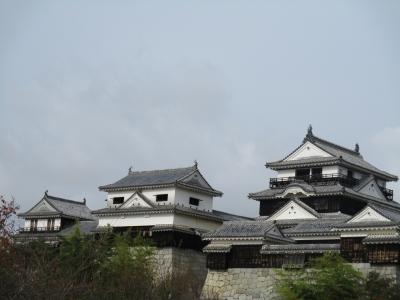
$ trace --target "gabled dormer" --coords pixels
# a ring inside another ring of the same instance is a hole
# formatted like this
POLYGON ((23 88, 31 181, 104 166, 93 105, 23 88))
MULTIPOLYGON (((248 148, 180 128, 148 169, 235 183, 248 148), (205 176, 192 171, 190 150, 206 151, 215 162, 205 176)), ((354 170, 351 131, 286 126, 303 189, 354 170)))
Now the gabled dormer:
POLYGON ((112 184, 101 186, 99 189, 108 193, 107 198, 107 207, 112 208, 145 207, 149 206, 154 207, 166 205, 176 205, 204 211, 212 211, 213 207, 213 197, 222 195, 222 192, 215 190, 207 181, 201 173, 196 162, 193 166, 184 168, 158 170, 144 171, 134 171, 130 168, 127 176, 112 184))

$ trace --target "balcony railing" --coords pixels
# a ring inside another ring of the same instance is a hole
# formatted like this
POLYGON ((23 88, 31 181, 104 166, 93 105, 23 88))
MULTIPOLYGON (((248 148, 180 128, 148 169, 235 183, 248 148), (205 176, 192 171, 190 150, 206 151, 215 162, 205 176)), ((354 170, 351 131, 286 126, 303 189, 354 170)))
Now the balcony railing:
POLYGON ((380 187, 381 190, 384 195, 385 195, 386 199, 392 201, 393 199, 393 190, 382 187, 380 187))
POLYGON ((316 174, 304 176, 287 177, 273 178, 270 179, 270 189, 276 188, 280 188, 286 186, 291 183, 298 182, 305 182, 314 185, 329 185, 339 183, 344 186, 348 187, 352 187, 357 184, 359 180, 340 173, 336 173, 332 174, 316 174))
POLYGON ((22 228, 19 230, 21 233, 25 233, 30 232, 30 233, 47 232, 55 232, 60 230, 60 227, 58 226, 54 226, 52 227, 26 227, 22 228))

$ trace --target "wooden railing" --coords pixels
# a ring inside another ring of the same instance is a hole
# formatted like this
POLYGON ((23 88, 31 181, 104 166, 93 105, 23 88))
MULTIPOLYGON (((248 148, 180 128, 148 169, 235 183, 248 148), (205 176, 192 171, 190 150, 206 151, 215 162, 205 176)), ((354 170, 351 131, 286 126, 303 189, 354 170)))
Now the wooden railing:
POLYGON ((25 227, 20 229, 19 231, 22 233, 31 232, 36 232, 34 233, 41 232, 53 232, 58 231, 60 230, 60 226, 54 226, 52 227, 25 227))
POLYGON ((331 174, 316 174, 304 176, 285 177, 275 178, 270 178, 270 188, 278 188, 283 187, 291 183, 298 182, 304 182, 309 183, 315 185, 323 185, 332 184, 337 182, 347 187, 351 187, 357 184, 359 180, 340 173, 335 173, 331 174))

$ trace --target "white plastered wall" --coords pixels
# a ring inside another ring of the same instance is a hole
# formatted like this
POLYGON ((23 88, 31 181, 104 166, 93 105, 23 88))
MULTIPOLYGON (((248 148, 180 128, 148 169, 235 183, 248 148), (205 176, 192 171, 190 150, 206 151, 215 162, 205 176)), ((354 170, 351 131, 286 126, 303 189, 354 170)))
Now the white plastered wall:
POLYGON ((158 215, 151 214, 147 215, 141 215, 121 216, 99 217, 99 227, 105 227, 109 225, 112 227, 128 227, 143 226, 166 225, 178 225, 185 226, 191 228, 205 230, 212 230, 217 228, 222 223, 215 221, 202 219, 192 216, 188 216, 173 214, 168 214, 158 215))
POLYGON ((278 178, 291 177, 295 177, 295 169, 290 169, 286 170, 281 170, 277 171, 277 176, 278 178))
POLYGON ((322 174, 335 174, 339 173, 339 166, 326 166, 322 168, 322 174))
POLYGON ((316 216, 315 216, 293 201, 291 201, 288 203, 269 218, 267 219, 270 220, 283 220, 302 219, 316 219, 316 216))
MULTIPOLYGON (((155 205, 160 204, 170 205, 175 203, 175 188, 164 188, 160 189, 155 189, 143 190, 140 192, 155 204, 155 205), (158 195, 159 194, 168 194, 168 201, 158 202, 156 202, 156 195, 158 195)), ((124 201, 128 200, 136 191, 137 190, 130 190, 132 191, 116 192, 109 192, 107 196, 107 207, 115 207, 120 205, 121 204, 115 205, 113 205, 113 198, 116 197, 124 197, 124 201)))
POLYGON ((213 197, 211 196, 206 195, 187 190, 178 188, 176 188, 175 193, 175 203, 181 205, 195 209, 201 210, 210 211, 213 209, 213 197), (196 198, 200 200, 199 202, 199 206, 193 206, 189 205, 189 198, 191 197, 196 198))
POLYGON ((313 144, 308 141, 303 145, 296 151, 287 158, 286 157, 285 161, 293 160, 297 160, 310 157, 331 157, 333 156, 313 144))
POLYGON ((151 214, 147 215, 142 215, 120 216, 114 216, 100 217, 98 227, 105 227, 109 225, 112 227, 120 227, 143 226, 151 226, 159 224, 165 225, 169 225, 173 224, 173 214, 168 214, 158 215, 151 214))
POLYGON ((369 221, 367 222, 380 221, 384 222, 391 221, 379 213, 370 207, 367 207, 357 214, 350 220, 349 219, 348 223, 364 222, 369 221))

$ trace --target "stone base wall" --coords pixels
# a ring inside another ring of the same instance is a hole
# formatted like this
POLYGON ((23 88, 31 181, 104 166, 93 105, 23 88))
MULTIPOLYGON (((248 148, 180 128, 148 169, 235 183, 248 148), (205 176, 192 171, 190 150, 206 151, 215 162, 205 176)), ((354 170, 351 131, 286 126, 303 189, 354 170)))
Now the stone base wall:
MULTIPOLYGON (((279 299, 274 289, 277 275, 277 271, 282 269, 264 268, 236 268, 223 271, 209 270, 207 276, 202 292, 202 300, 215 300, 219 299, 230 300, 250 300, 279 299)), ((370 271, 375 271, 383 276, 396 280, 400 280, 400 265, 371 265, 368 263, 362 263, 360 264, 352 264, 352 266, 361 272, 365 277, 370 271)))
POLYGON ((360 271, 363 275, 365 277, 367 276, 369 272, 374 271, 378 273, 382 276, 389 279, 399 282, 400 280, 400 266, 398 265, 372 265, 369 263, 352 263, 352 266, 356 269, 360 271))
POLYGON ((156 250, 155 257, 157 270, 157 274, 161 276, 171 274, 173 273, 178 274, 187 274, 192 276, 198 281, 199 285, 203 285, 207 275, 206 260, 206 256, 202 252, 190 249, 183 249, 172 247, 165 248, 159 248, 156 250))

